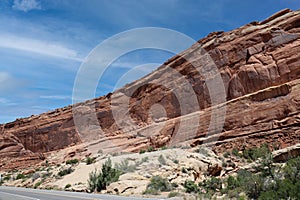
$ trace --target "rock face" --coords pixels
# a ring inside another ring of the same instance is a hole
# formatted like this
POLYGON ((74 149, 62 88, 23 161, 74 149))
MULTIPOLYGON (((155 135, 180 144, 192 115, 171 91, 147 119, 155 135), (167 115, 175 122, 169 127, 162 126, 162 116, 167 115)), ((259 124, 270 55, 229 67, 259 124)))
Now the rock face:
POLYGON ((261 22, 253 22, 230 32, 215 32, 200 40, 190 48, 169 60, 151 74, 120 89, 111 94, 82 103, 60 109, 54 111, 4 124, 0 130, 0 158, 7 157, 19 157, 36 153, 42 153, 60 149, 88 141, 91 148, 112 151, 120 150, 129 151, 137 151, 151 146, 156 147, 167 145, 189 144, 194 145, 205 143, 212 146, 216 152, 221 152, 225 149, 236 148, 240 149, 266 142, 283 147, 289 146, 299 143, 300 105, 300 11, 291 11, 287 9, 280 12, 261 22), (225 98, 219 98, 218 93, 213 94, 218 99, 213 103, 212 94, 219 89, 211 91, 208 84, 217 80, 217 74, 222 78, 225 98), (211 129, 210 124, 216 106, 227 111, 220 116, 216 116, 211 124, 222 128, 221 130, 211 129), (212 65, 203 59, 205 49, 217 70, 218 74, 206 66, 212 65), (73 114, 81 116, 81 121, 73 120, 73 114), (217 118, 225 118, 224 126, 218 126, 222 121, 217 118), (193 99, 195 95, 197 102, 196 108, 193 99), (201 74, 204 68, 207 73, 201 74), (93 120, 92 116, 96 116, 97 120, 93 120), (185 109, 182 109, 182 101, 185 109), (121 104, 128 101, 126 105, 121 104))

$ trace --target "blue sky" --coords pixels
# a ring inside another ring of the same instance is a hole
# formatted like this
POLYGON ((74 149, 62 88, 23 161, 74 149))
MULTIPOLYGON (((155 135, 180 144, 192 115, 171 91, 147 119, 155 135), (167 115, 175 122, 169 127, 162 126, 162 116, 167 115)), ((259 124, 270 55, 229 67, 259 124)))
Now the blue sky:
MULTIPOLYGON (((281 9, 288 8, 295 10, 299 9, 300 5, 299 0, 212 0, 103 0, 0 0, 0 116, 0 123, 9 122, 21 117, 25 117, 68 105, 72 103, 72 90, 76 74, 82 62, 92 49, 102 41, 116 34, 133 28, 148 27, 159 27, 172 29, 183 33, 197 40, 214 31, 221 30, 228 31, 250 22, 264 19, 281 9)), ((105 94, 113 90, 115 83, 121 75, 135 66, 150 63, 161 63, 169 58, 172 53, 149 49, 132 52, 118 59, 106 73, 103 79, 99 84, 96 96, 105 94)), ((133 78, 145 75, 142 73, 133 78)))

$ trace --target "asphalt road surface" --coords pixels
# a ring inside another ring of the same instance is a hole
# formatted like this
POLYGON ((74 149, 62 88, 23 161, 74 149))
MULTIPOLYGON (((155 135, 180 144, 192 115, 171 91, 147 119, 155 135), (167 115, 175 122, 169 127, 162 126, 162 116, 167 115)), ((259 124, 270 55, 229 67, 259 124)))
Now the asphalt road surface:
POLYGON ((158 199, 143 198, 125 197, 112 195, 96 194, 81 193, 73 192, 58 191, 52 190, 47 190, 29 189, 25 188, 7 187, 1 186, 0 189, 0 200, 160 200, 158 199))

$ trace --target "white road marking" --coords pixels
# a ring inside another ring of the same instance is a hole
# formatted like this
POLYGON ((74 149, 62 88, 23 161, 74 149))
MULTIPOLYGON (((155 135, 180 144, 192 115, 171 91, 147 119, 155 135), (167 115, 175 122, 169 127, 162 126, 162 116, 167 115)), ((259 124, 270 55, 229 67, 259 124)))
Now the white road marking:
POLYGON ((23 199, 26 198, 27 199, 40 200, 40 199, 30 197, 26 196, 13 194, 5 192, 0 191, 0 193, 2 193, 13 196, 18 197, 23 199))
MULTIPOLYGON (((55 196, 65 197, 79 199, 96 200, 102 200, 98 198, 97 199, 90 197, 82 197, 70 195, 64 194, 53 193, 42 191, 36 190, 38 191, 24 191, 24 192, 36 194, 43 195, 43 194, 55 196)), ((27 196, 23 196, 25 197, 36 200, 40 200, 40 199, 28 197, 27 196)), ((4 193, 13 195, 13 194, 5 192, 2 193, 4 193)), ((5 189, 8 190, 13 191, 15 190, 9 189, 5 189)), ((14 191, 22 191, 17 189, 14 191)), ((21 198, 21 195, 14 195, 16 196, 20 196, 21 198)))

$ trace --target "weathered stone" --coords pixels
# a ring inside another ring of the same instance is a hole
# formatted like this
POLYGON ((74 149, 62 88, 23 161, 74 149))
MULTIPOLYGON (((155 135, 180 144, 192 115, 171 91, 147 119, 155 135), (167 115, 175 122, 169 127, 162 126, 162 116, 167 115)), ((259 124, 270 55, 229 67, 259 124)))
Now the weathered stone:
POLYGON ((299 125, 300 105, 300 66, 300 30, 299 25, 300 11, 283 10, 262 22, 251 23, 230 32, 215 32, 200 40, 190 48, 168 60, 156 70, 147 76, 123 87, 114 93, 85 102, 74 105, 74 109, 70 106, 39 115, 17 120, 3 125, 0 130, 0 152, 1 168, 6 169, 42 161, 36 153, 44 153, 61 149, 89 141, 90 150, 117 151, 139 151, 150 146, 157 147, 182 144, 195 145, 206 143, 214 146, 214 152, 221 152, 235 148, 242 149, 259 145, 265 142, 272 143, 279 143, 282 148, 299 143, 300 137, 299 125), (226 107, 226 116, 217 116, 225 119, 225 124, 221 133, 213 132, 207 137, 212 112, 210 94, 207 83, 216 80, 216 74, 212 73, 203 75, 198 72, 207 69, 208 64, 203 61, 203 50, 199 49, 199 44, 206 50, 218 69, 223 80, 226 94, 226 102, 220 102, 219 107, 226 107), (181 97, 186 99, 185 104, 186 109, 185 113, 181 113, 180 99, 176 97, 175 91, 185 92, 181 97), (76 128, 73 118, 73 114, 80 114, 83 120, 78 122, 76 128), (191 97, 196 94, 200 110, 194 107, 191 97), (182 131, 178 132, 181 122, 187 122, 182 131), (129 105, 122 104, 129 96, 129 105), (123 116, 121 111, 125 111, 129 116, 123 116), (172 71, 176 71, 180 75, 176 77, 172 71), (192 87, 192 91, 187 90, 187 85, 192 87), (191 58, 192 64, 184 58, 191 58), (118 124, 115 118, 120 118, 118 124), (200 120, 200 127, 196 126, 200 120), (115 110, 118 114, 114 115, 115 110), (96 121, 93 116, 97 117, 96 121))

